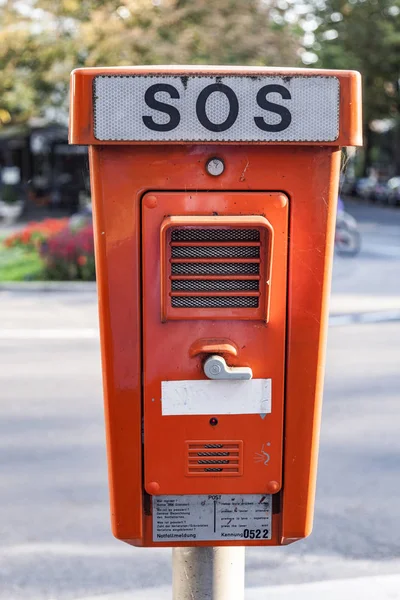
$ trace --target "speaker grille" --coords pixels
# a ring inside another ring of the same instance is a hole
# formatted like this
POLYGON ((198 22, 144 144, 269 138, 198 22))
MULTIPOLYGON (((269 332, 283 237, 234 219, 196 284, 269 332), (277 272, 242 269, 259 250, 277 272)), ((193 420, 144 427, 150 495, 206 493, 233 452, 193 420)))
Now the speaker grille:
POLYGON ((207 442, 201 441, 190 441, 186 442, 187 452, 187 474, 198 476, 237 476, 242 474, 243 468, 242 462, 243 454, 242 449, 243 445, 242 441, 211 441, 207 442))
POLYGON ((260 230, 255 228, 227 227, 184 227, 172 228, 170 239, 170 285, 171 307, 176 308, 222 309, 227 308, 258 309, 260 299, 260 255, 261 237, 260 230))

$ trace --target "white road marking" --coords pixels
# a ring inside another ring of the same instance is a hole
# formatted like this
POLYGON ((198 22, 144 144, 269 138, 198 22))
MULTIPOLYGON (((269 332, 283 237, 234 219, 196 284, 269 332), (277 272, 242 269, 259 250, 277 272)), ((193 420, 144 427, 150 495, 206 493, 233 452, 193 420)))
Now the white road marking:
POLYGON ((28 543, 9 546, 5 545, 0 547, 0 558, 21 557, 32 555, 37 556, 41 555, 52 556, 71 556, 91 557, 128 556, 130 549, 128 545, 117 543, 115 544, 93 545, 74 543, 28 543))
MULTIPOLYGON (((400 575, 387 575, 337 580, 330 580, 319 582, 263 587, 247 588, 245 594, 246 600, 294 600, 321 600, 321 597, 325 600, 353 600, 358 597, 364 600, 400 600, 400 575)), ((87 596, 78 600, 132 600, 170 600, 172 591, 170 585, 154 588, 144 588, 103 595, 87 596)))
POLYGON ((353 320, 354 315, 352 314, 348 314, 350 315, 331 315, 329 318, 329 326, 331 326, 336 327, 334 326, 350 325, 354 322, 354 318, 353 320))
POLYGON ((400 246, 390 246, 378 244, 370 243, 366 243, 362 245, 361 253, 366 252, 372 254, 383 257, 392 258, 400 258, 400 246))
POLYGON ((342 315, 331 315, 329 319, 329 326, 333 327, 356 324, 367 324, 400 321, 400 310, 388 310, 386 311, 377 311, 362 313, 353 313, 342 315))
POLYGON ((27 339, 35 339, 33 340, 42 339, 46 340, 53 339, 96 339, 100 336, 98 330, 94 328, 76 328, 44 329, 24 329, 11 328, 7 329, 0 329, 0 340, 27 339))
POLYGON ((392 321, 396 320, 400 320, 400 310, 390 310, 386 311, 378 311, 369 313, 363 313, 359 315, 359 321, 365 323, 372 323, 392 321))

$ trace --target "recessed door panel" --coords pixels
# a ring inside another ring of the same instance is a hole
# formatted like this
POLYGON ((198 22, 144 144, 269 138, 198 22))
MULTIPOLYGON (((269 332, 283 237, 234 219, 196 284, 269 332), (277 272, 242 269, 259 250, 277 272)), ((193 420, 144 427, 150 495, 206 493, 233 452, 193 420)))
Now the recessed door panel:
POLYGON ((144 453, 145 488, 151 494, 174 495, 178 494, 271 493, 281 489, 282 474, 288 222, 289 199, 283 194, 272 192, 227 193, 221 192, 154 192, 145 195, 142 202, 143 269, 144 453))

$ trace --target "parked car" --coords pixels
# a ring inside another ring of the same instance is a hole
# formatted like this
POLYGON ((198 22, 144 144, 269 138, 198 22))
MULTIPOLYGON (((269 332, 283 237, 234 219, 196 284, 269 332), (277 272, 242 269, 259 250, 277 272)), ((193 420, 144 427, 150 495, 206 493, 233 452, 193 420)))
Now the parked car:
POLYGON ((372 178, 368 177, 369 178, 359 178, 356 183, 355 187, 355 191, 356 195, 364 199, 368 200, 372 198, 373 189, 377 182, 376 178, 372 178))
POLYGON ((361 247, 361 236, 357 222, 353 216, 346 212, 343 202, 339 195, 338 202, 338 208, 335 233, 335 250, 339 256, 355 257, 360 251, 361 247))
POLYGON ((354 176, 350 176, 346 175, 340 178, 340 193, 344 196, 352 196, 356 195, 356 192, 357 180, 354 176))
POLYGON ((0 169, 0 220, 4 220, 4 222, 10 224, 17 220, 23 212, 24 206, 24 200, 23 187, 20 180, 20 171, 17 167, 11 166, 5 166, 0 169))
POLYGON ((387 203, 394 206, 400 204, 400 177, 392 177, 387 183, 388 192, 387 199, 387 203))
POLYGON ((389 189, 387 180, 379 179, 372 188, 370 195, 370 200, 380 203, 384 204, 388 202, 389 189))

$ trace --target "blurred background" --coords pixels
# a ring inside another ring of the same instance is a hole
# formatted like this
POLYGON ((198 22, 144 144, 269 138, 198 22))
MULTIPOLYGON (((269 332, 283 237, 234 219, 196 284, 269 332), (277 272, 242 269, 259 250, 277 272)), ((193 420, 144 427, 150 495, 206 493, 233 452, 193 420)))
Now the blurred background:
POLYGON ((67 146, 69 73, 75 67, 150 64, 210 64, 311 67, 359 70, 363 75, 364 111, 364 148, 343 151, 334 263, 326 382, 314 534, 303 542, 285 548, 248 550, 247 585, 254 598, 355 598, 400 598, 399 454, 400 324, 400 0, 106 0, 94 2, 90 0, 0 0, 0 599, 106 599, 169 597, 170 550, 138 550, 113 540, 110 532, 104 437, 90 190, 86 147, 67 146))

